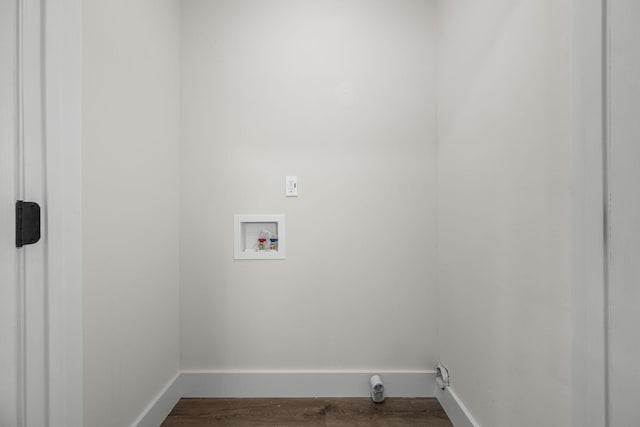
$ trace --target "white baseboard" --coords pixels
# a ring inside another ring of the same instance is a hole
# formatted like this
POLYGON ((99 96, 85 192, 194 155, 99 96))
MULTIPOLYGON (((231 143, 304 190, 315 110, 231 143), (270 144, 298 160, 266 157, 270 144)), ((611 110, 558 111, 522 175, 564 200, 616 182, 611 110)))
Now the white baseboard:
POLYGON ((385 387, 385 397, 435 397, 435 371, 401 372, 386 372, 372 371, 370 372, 182 372, 180 379, 181 388, 183 397, 253 398, 266 397, 369 397, 369 379, 372 374, 381 374, 385 387))
POLYGON ((387 372, 383 371, 307 372, 244 372, 214 371, 196 372, 189 371, 178 374, 167 385, 133 425, 135 427, 158 427, 170 412, 180 398, 185 397, 220 398, 299 397, 369 397, 369 379, 372 374, 378 374, 382 377, 385 387, 385 397, 436 397, 435 371, 401 371, 387 372))
POLYGON ((132 425, 132 427, 157 427, 161 425, 181 397, 180 382, 180 375, 178 372, 172 380, 168 382, 164 388, 148 406, 140 416, 132 425))
POLYGON ((437 389, 437 398, 452 423, 456 427, 481 427, 475 420, 465 406, 451 387, 447 387, 444 391, 437 389))

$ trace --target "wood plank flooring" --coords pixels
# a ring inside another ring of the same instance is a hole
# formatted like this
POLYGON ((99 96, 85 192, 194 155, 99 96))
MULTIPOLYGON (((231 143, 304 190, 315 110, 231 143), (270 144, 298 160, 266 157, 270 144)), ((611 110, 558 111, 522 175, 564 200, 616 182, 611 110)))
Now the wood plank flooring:
POLYGON ((437 400, 430 398, 409 399, 399 398, 387 398, 382 404, 375 404, 368 398, 271 399, 192 399, 181 399, 161 426, 164 427, 193 426, 264 427, 308 426, 313 427, 412 427, 422 426, 429 427, 453 427, 437 400))

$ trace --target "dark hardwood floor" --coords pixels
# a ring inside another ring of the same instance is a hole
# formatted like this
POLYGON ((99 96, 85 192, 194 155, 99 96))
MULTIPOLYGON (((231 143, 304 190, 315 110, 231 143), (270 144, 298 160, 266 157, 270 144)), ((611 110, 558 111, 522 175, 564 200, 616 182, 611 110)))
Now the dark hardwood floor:
POLYGON ((376 404, 367 398, 320 398, 316 399, 181 399, 164 422, 161 427, 194 426, 259 427, 274 426, 284 427, 288 426, 365 427, 410 427, 422 426, 431 427, 453 427, 442 408, 436 399, 424 398, 417 399, 387 398, 382 404, 376 404))

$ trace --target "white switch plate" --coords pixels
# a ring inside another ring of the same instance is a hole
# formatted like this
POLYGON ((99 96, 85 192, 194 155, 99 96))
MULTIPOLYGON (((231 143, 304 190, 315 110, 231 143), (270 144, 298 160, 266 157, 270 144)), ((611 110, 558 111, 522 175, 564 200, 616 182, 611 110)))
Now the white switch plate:
POLYGON ((286 176, 285 183, 285 195, 288 197, 297 197, 298 195, 298 187, 297 176, 286 176))

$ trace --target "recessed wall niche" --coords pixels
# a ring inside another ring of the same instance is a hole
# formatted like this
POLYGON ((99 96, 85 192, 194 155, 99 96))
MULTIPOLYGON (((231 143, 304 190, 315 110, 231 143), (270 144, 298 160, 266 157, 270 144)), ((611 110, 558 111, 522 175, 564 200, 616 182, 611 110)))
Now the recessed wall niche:
POLYGON ((285 215, 234 215, 234 259, 245 260, 253 260, 286 259, 285 221, 285 215))

